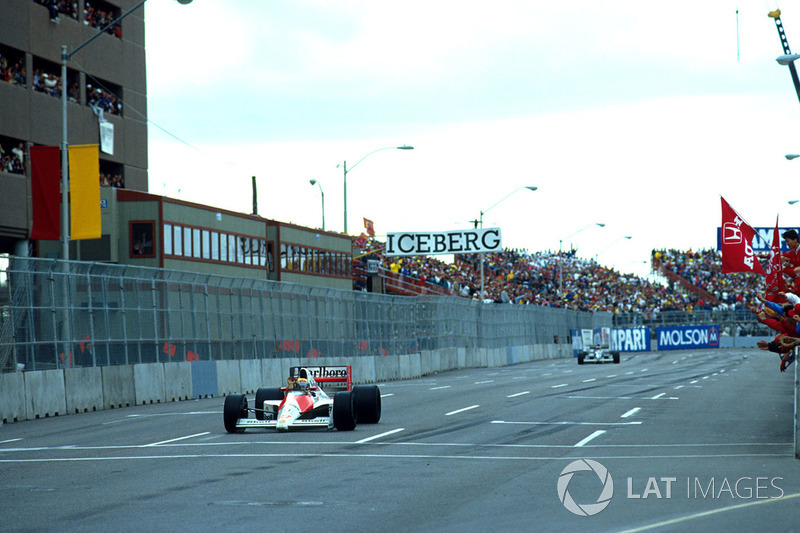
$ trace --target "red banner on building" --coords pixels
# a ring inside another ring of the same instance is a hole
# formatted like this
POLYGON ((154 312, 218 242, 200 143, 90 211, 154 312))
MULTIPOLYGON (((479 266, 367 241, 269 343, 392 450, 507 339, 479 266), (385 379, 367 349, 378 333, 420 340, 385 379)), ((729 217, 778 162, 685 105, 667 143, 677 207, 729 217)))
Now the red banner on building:
POLYGON ((60 162, 60 148, 53 146, 31 146, 30 151, 32 202, 32 225, 30 238, 38 240, 59 240, 61 235, 60 210, 60 181, 61 177, 60 162))

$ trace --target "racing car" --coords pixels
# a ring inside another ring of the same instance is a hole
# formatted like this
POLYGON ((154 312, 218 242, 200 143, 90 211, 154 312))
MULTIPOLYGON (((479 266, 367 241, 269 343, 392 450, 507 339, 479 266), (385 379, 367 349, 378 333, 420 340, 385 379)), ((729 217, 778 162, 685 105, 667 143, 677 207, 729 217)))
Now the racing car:
POLYGON ((246 396, 242 394, 226 395, 223 412, 224 426, 228 433, 240 433, 249 428, 274 428, 280 431, 314 427, 347 431, 354 430, 358 423, 374 424, 379 422, 381 415, 381 396, 377 385, 352 385, 351 366, 320 366, 316 367, 291 367, 286 387, 257 389, 254 407, 249 407, 246 396), (321 383, 340 389, 331 397, 322 390, 321 383), (254 418, 249 418, 252 411, 254 418))
POLYGON ((579 352, 577 356, 577 361, 579 365, 589 362, 599 363, 612 362, 616 364, 620 363, 620 352, 617 350, 611 350, 608 346, 598 345, 593 345, 584 350, 579 352))

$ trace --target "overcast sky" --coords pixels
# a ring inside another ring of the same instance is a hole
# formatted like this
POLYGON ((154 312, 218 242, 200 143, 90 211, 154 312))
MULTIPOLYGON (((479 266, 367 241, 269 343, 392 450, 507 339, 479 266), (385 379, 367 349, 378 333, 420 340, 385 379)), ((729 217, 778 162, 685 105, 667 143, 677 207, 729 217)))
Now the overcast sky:
MULTIPOLYGON (((414 151, 383 150, 370 155, 348 174, 348 232, 361 233, 363 216, 373 220, 377 232, 463 230, 484 211, 484 227, 501 227, 505 247, 539 250, 578 247, 578 254, 623 271, 644 275, 652 248, 715 248, 721 195, 753 226, 772 226, 779 214, 782 226, 800 225, 800 204, 789 206, 787 200, 800 198, 800 161, 786 161, 784 153, 800 152, 800 105, 787 68, 774 60, 783 53, 774 21, 766 15, 777 4, 762 0, 557 2, 512 0, 478 1, 407 0, 403 2, 331 1, 197 0, 186 7, 167 0, 151 0, 146 4, 150 190, 154 193, 243 212, 252 211, 251 176, 257 176, 259 215, 312 227, 322 227, 321 194, 308 180, 315 177, 324 190, 326 230, 343 231, 343 161, 350 168, 365 155, 383 147, 411 145, 414 151)), ((800 4, 780 5, 788 41, 800 52, 800 4)))

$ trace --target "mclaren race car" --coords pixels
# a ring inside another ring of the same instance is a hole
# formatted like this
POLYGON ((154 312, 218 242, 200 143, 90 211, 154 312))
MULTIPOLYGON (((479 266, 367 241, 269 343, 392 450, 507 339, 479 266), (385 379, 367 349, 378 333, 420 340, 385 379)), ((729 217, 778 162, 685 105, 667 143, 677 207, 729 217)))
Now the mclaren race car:
POLYGON ((593 345, 579 352, 577 357, 577 361, 579 365, 586 363, 599 363, 612 362, 616 364, 620 363, 620 352, 617 350, 612 350, 607 346, 597 345, 593 345))
POLYGON ((250 407, 244 394, 233 394, 226 396, 223 409, 224 427, 230 433, 238 433, 250 428, 273 428, 283 431, 306 428, 333 428, 346 431, 355 429, 357 423, 378 423, 381 415, 381 400, 379 388, 375 385, 352 385, 351 366, 320 366, 316 367, 292 367, 285 387, 257 389, 254 407, 250 407), (321 387, 322 382, 332 389, 340 389, 329 396, 321 387), (252 412, 255 418, 249 417, 252 412))

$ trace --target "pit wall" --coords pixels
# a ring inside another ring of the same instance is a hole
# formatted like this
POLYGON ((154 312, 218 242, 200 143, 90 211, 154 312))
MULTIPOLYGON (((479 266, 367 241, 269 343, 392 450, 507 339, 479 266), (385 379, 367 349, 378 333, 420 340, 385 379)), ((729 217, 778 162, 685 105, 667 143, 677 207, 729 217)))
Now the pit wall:
POLYGON ((259 387, 283 385, 291 366, 352 365, 353 383, 372 383, 415 378, 439 372, 465 368, 498 367, 539 360, 572 357, 571 345, 549 344, 496 348, 450 348, 396 356, 366 356, 338 358, 295 358, 207 361, 73 368, 0 374, 0 420, 5 423, 76 413, 198 398, 221 397, 231 393, 254 393, 259 387))

